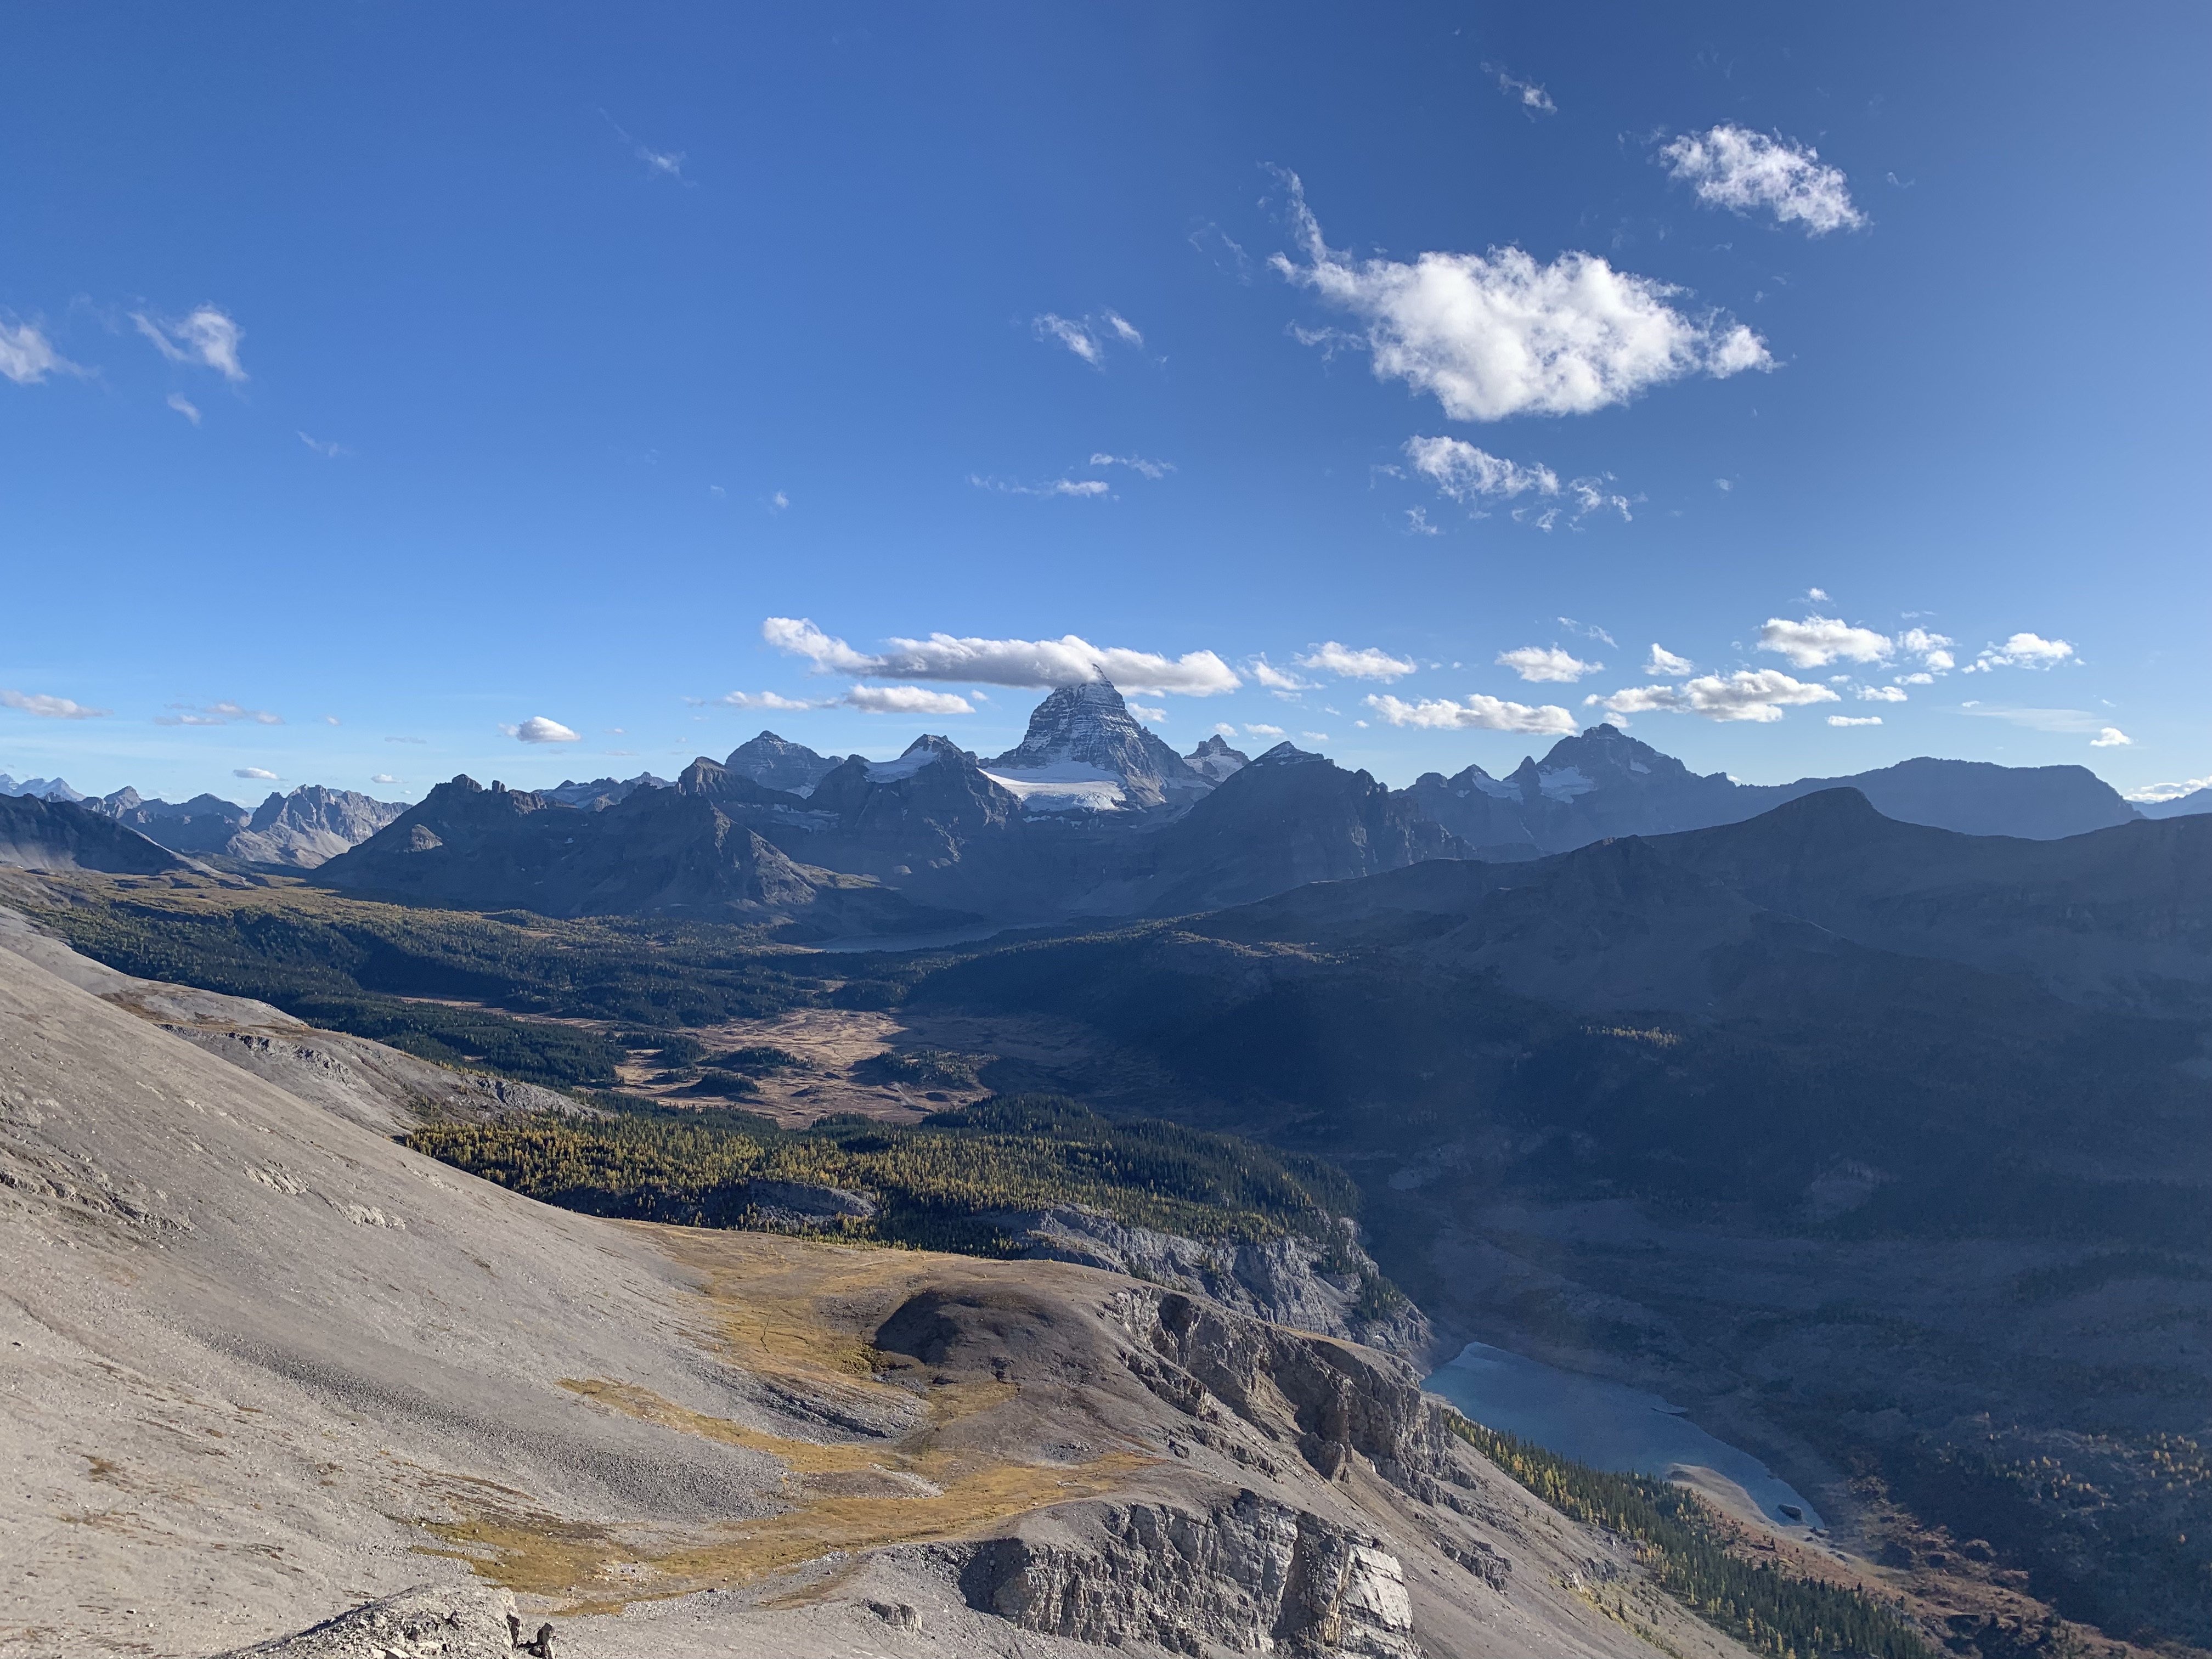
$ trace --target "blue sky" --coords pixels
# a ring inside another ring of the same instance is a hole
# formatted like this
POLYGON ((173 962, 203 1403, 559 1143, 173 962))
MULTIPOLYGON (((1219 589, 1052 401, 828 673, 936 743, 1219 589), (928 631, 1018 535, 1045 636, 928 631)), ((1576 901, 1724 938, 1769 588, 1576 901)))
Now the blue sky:
POLYGON ((1922 753, 2091 766, 2124 789, 2212 775, 2211 568, 2203 530, 2208 12, 2194 5, 1766 7, 556 6, 339 4, 31 9, 11 24, 11 96, 0 113, 1 770, 176 795, 325 782, 408 798, 459 770, 520 784, 676 768, 769 726, 825 750, 891 753, 928 728, 988 754, 1012 744, 1036 693, 1008 681, 1115 671, 1182 750, 1222 723, 1257 748, 1273 728, 1397 783, 1475 761, 1497 772, 1607 711, 1693 766, 1763 781, 1852 771, 1922 753))

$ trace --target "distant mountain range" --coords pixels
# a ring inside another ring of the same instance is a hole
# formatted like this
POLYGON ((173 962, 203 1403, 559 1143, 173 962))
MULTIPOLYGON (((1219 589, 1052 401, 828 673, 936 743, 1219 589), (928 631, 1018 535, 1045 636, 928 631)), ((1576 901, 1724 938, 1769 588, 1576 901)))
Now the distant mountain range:
POLYGON ((404 803, 381 802, 356 792, 307 784, 287 794, 273 792, 257 807, 250 809, 209 793, 180 804, 143 798, 131 787, 97 799, 80 798, 82 807, 132 830, 169 850, 199 857, 216 856, 247 864, 313 869, 370 837, 406 810, 404 803))
MULTIPOLYGON (((672 782, 646 774, 516 792, 457 777, 414 807, 310 785, 248 810, 209 794, 174 805, 127 791, 85 801, 58 780, 32 780, 45 798, 69 801, 186 855, 319 871, 330 885, 465 908, 520 905, 556 915, 671 913, 789 924, 804 938, 1188 912, 1255 901, 1307 883, 1368 876, 1436 860, 1522 862, 1620 837, 1666 835, 1741 822, 1827 789, 1854 788, 1886 819, 1974 835, 2057 840, 2136 821, 2142 815, 2085 768, 2021 769, 1923 757, 1865 774, 1767 787, 1700 774, 1607 724, 1565 738, 1501 779, 1472 765, 1450 776, 1430 772, 1402 791, 1285 743, 1251 758, 1216 735, 1181 756, 1138 720, 1113 685, 1099 683, 1054 690, 1035 709, 1021 744, 984 760, 944 737, 922 736, 892 762, 825 755, 765 731, 718 763, 702 757, 672 782)), ((2197 810, 2170 802, 2156 817, 2197 810)))

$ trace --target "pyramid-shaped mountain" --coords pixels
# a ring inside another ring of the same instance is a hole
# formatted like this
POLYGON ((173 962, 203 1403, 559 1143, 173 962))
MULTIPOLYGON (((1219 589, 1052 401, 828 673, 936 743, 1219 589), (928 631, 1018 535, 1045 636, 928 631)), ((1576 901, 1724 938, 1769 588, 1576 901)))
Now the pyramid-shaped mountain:
POLYGON ((1022 799, 1027 811, 1145 809, 1192 801, 1212 787, 1212 781, 1133 718, 1118 689, 1103 680, 1054 690, 1033 712, 1024 739, 1017 747, 981 763, 985 770, 1022 799))

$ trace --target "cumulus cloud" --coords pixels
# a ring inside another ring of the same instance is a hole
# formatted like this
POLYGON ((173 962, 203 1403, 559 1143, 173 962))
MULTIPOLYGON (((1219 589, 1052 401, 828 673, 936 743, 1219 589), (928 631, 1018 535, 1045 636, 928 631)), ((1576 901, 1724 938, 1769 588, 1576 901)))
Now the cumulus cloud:
POLYGON ((1285 729, 1279 726, 1262 723, 1248 724, 1244 729, 1249 737, 1282 738, 1285 735, 1285 729))
POLYGON ((1863 663, 1886 661, 1894 652, 1894 644, 1886 635, 1814 614, 1799 622, 1771 617, 1761 629, 1757 648, 1784 655, 1797 668, 1818 667, 1839 659, 1863 663))
POLYGON ((1529 646, 1502 652, 1495 659, 1497 665, 1511 668, 1526 682, 1572 683, 1602 668, 1602 664, 1579 660, 1571 653, 1557 647, 1543 647, 1529 646))
POLYGON ((1576 720, 1568 709, 1556 706, 1530 706, 1476 693, 1462 702, 1441 699, 1407 702, 1391 696, 1368 696, 1364 702, 1390 725, 1437 729, 1480 729, 1540 735, 1571 735, 1577 729, 1576 720))
POLYGON ((1769 722, 1782 720, 1784 707, 1840 701, 1838 694, 1827 687, 1803 683, 1776 669, 1740 670, 1728 676, 1709 675, 1689 679, 1680 685, 1650 685, 1625 689, 1604 697, 1592 696, 1585 702, 1620 715, 1648 712, 1692 713, 1716 721, 1769 722))
POLYGON ((2197 779, 2154 784, 2127 793, 2124 799, 2140 804, 2159 804, 2182 798, 2203 789, 2212 788, 2212 775, 2197 779))
POLYGON ((233 775, 238 779, 259 781, 277 781, 277 775, 265 769, 250 767, 234 769, 233 775))
POLYGON ((1855 717, 1844 715, 1831 715, 1826 718, 1829 726, 1838 727, 1872 726, 1883 725, 1883 719, 1880 716, 1855 717))
MULTIPOLYGON (((1924 670, 1938 672, 1948 672, 1956 665, 1951 648, 1957 643, 1954 639, 1915 627, 1905 630, 1898 636, 1896 643, 1903 651, 1920 658, 1924 670)), ((1908 683, 1932 683, 1932 672, 1908 678, 1908 683)))
POLYGON ((368 781, 374 785, 397 785, 401 783, 402 780, 397 776, 387 773, 379 773, 371 776, 368 781))
POLYGON ((1695 670, 1693 660, 1670 652, 1655 641, 1650 647, 1649 655, 1642 671, 1647 676, 1662 678, 1680 678, 1688 676, 1695 670))
POLYGON ((1088 464, 1094 468, 1117 465, 1131 469, 1147 479, 1157 480, 1176 470, 1174 464, 1136 456, 1118 456, 1101 452, 1092 453, 1088 464))
POLYGON ((1362 319, 1376 377, 1400 380, 1434 397, 1455 419, 1493 421, 1522 413, 1581 414, 1626 402, 1650 387, 1698 373, 1723 376, 1773 365, 1764 343, 1747 327, 1717 315, 1692 317, 1672 303, 1680 290, 1662 283, 1617 271, 1599 256, 1571 251, 1541 266, 1522 249, 1494 248, 1486 255, 1426 252, 1411 264, 1381 258, 1360 260, 1329 247, 1294 175, 1286 175, 1292 222, 1304 261, 1277 253, 1270 263, 1284 276, 1362 319))
POLYGON ((1518 496, 1530 492, 1557 496, 1561 488, 1557 474, 1540 463, 1525 465, 1495 456, 1470 443, 1447 436, 1416 437, 1408 440, 1403 448, 1417 471, 1432 480, 1444 495, 1461 502, 1518 496))
POLYGON ((182 394, 172 392, 166 399, 166 406, 182 416, 196 427, 202 423, 202 411, 182 394))
POLYGON ((2090 746, 2100 748, 2132 745, 2134 740, 2118 728, 2108 726, 2103 727, 2099 736, 2092 741, 2090 746))
POLYGON ((26 693, 16 690, 0 689, 0 706, 27 713, 39 718, 71 720, 106 717, 112 710, 83 706, 66 698, 45 694, 26 693))
POLYGON ((1292 693, 1313 688, 1315 684, 1276 668, 1262 655, 1249 660, 1246 669, 1260 684, 1273 691, 1292 693))
POLYGON ((1700 203, 1747 215, 1760 210, 1771 211, 1778 223, 1802 223, 1810 235, 1819 236, 1840 228, 1859 228, 1869 222, 1851 201, 1847 179, 1840 170, 1820 162, 1816 149, 1782 137, 1758 133, 1725 123, 1704 133, 1680 136, 1659 151, 1675 180, 1690 185, 1700 203))
POLYGON ((234 384, 247 379, 238 352, 245 331, 230 318, 216 307, 204 305, 180 320, 157 320, 140 313, 131 313, 132 322, 169 362, 191 364, 213 368, 234 384))
POLYGON ((580 741, 580 734, 559 723, 541 715, 532 717, 518 725, 501 724, 500 729, 507 735, 525 744, 563 744, 580 741))
POLYGON ((933 691, 913 684, 887 687, 854 685, 840 701, 845 705, 869 713, 916 714, 959 714, 973 713, 972 705, 964 698, 954 694, 933 691))
POLYGON ((41 330, 28 323, 10 324, 0 319, 0 375, 18 385, 38 385, 51 373, 78 374, 83 371, 58 354, 41 330))
POLYGON ((721 704, 744 709, 763 709, 780 711, 794 711, 810 709, 822 705, 811 702, 790 698, 771 691, 752 693, 732 690, 719 699, 721 704))
POLYGON ((1504 65, 1485 63, 1482 66, 1485 72, 1494 75, 1500 91, 1533 119, 1539 115, 1557 113, 1557 105, 1541 85, 1514 76, 1504 65))
POLYGON ((1292 658, 1297 666, 1314 672, 1334 674, 1341 678, 1392 681, 1413 672, 1418 665, 1411 659, 1399 659, 1377 647, 1352 648, 1332 640, 1314 647, 1307 653, 1292 658))
POLYGON ((1107 309, 1080 319, 1072 319, 1052 313, 1042 313, 1032 319, 1032 331, 1038 339, 1058 343, 1090 365, 1103 369, 1109 348, 1115 343, 1140 348, 1145 342, 1139 331, 1114 310, 1107 309))
POLYGON ((1193 652, 1176 659, 1121 647, 1098 647, 1072 634, 1054 641, 960 637, 933 632, 926 641, 894 636, 884 642, 891 648, 881 654, 863 653, 819 629, 807 618, 770 617, 763 622, 763 638, 777 649, 811 659, 816 672, 847 673, 866 678, 908 680, 956 680, 1030 690, 1108 681, 1126 690, 1205 696, 1238 690, 1243 681, 1212 651, 1193 652))
POLYGON ((1139 720, 1152 724, 1165 724, 1168 719, 1168 710, 1164 707, 1151 707, 1130 700, 1126 705, 1130 714, 1139 720))
POLYGON ((1856 694, 1860 700, 1888 702, 1903 702, 1908 700, 1907 693, 1897 686, 1862 686, 1856 694))
POLYGON ((2046 640, 2030 631, 2013 634, 2002 645, 1985 647, 1963 672, 1990 672, 1999 667, 2020 667, 2047 669, 2076 656, 2075 647, 2062 640, 2046 640))
POLYGON ((1427 518, 1425 509, 1419 505, 1405 510, 1407 521, 1406 533, 1409 535, 1436 536, 1442 534, 1441 527, 1431 523, 1427 518))

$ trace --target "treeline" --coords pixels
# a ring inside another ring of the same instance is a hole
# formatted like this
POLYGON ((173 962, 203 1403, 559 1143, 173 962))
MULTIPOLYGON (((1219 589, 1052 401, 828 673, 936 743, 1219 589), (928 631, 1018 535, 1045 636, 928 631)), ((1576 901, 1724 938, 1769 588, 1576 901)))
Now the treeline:
POLYGON ((1160 1121, 1112 1121, 1065 1097, 1021 1095, 934 1114, 909 1127, 846 1115, 791 1131, 743 1111, 684 1112, 629 1103, 610 1119, 511 1118, 488 1123, 426 1125, 405 1138, 408 1146, 544 1201, 587 1213, 711 1227, 763 1226, 787 1206, 762 1194, 762 1182, 859 1191, 874 1200, 873 1217, 827 1217, 815 1228, 846 1237, 987 1256, 1009 1255, 1015 1243, 995 1215, 1084 1204, 1125 1223, 1192 1237, 1259 1241, 1290 1234, 1320 1239, 1338 1235, 1332 1219, 1353 1212, 1358 1192, 1344 1172, 1318 1161, 1160 1121))
POLYGON ((1628 1540, 1660 1587, 1693 1613, 1753 1650, 1783 1659, 1814 1659, 1815 1656, 1852 1656, 1856 1659, 1936 1659, 1936 1651, 1899 1614, 1857 1591, 1787 1574, 1775 1565, 1747 1560, 1732 1551, 1723 1526, 1699 1498, 1680 1487, 1650 1477, 1598 1470, 1451 1413, 1447 1419, 1455 1431, 1531 1492, 1570 1517, 1628 1540))
POLYGON ((516 911, 487 915, 368 902, 291 884, 253 888, 130 886, 82 878, 71 883, 73 903, 25 908, 81 951, 125 973, 263 1000, 318 1025, 376 1039, 434 1060, 483 1066, 552 1086, 611 1086, 623 1047, 615 1039, 551 1021, 581 1018, 670 1030, 816 1006, 889 1006, 904 994, 904 970, 857 960, 829 978, 814 970, 819 960, 762 945, 753 930, 712 924, 611 918, 563 922, 516 911), (457 1008, 424 999, 491 1005, 457 1008))

